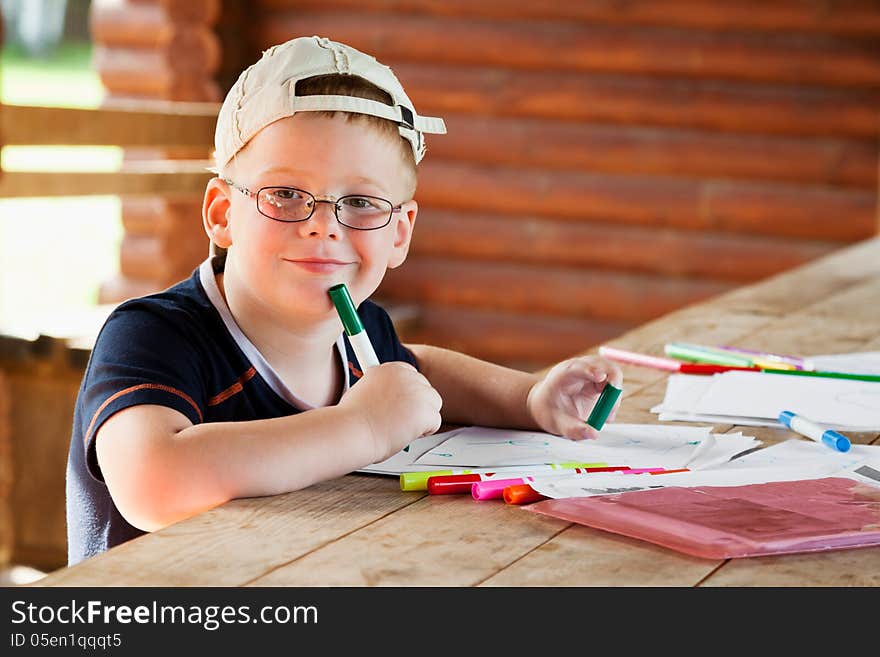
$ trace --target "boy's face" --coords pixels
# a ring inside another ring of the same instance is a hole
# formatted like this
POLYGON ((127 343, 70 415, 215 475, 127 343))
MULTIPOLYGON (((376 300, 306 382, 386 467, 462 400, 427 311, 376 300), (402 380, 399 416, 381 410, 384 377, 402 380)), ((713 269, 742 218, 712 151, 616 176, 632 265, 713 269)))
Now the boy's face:
POLYGON ((320 200, 354 194, 380 197, 402 207, 385 227, 373 230, 355 230, 338 223, 331 203, 317 203, 310 219, 293 223, 279 222, 258 213, 256 200, 216 180, 211 182, 221 203, 212 211, 206 195, 206 226, 216 244, 228 248, 224 286, 236 285, 238 294, 246 294, 249 302, 268 311, 299 319, 324 319, 335 312, 326 290, 336 283, 346 283, 356 305, 375 291, 388 268, 399 266, 406 257, 418 205, 408 197, 410 186, 398 146, 388 137, 361 122, 349 122, 339 113, 333 119, 305 113, 274 122, 259 132, 239 154, 227 170, 228 178, 253 192, 268 186, 286 186, 308 191, 320 200), (224 186, 228 204, 221 198, 224 186))

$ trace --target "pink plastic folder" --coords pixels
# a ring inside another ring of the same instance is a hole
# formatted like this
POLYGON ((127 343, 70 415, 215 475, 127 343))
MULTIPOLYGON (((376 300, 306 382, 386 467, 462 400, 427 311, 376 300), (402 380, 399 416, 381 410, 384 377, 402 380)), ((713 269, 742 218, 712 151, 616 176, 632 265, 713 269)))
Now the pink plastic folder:
POLYGON ((646 541, 701 558, 718 559, 832 550, 880 545, 880 489, 845 478, 830 477, 821 479, 778 482, 728 487, 705 486, 689 488, 677 487, 596 496, 544 500, 524 507, 532 511, 646 541))

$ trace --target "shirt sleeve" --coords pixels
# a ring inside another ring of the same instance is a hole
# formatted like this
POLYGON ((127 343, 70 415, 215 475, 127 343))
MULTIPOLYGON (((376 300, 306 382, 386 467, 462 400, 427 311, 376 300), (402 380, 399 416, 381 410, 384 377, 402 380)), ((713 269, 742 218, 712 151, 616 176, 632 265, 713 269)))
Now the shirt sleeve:
POLYGON ((97 461, 95 446, 95 437, 99 428, 111 416, 122 409, 141 404, 154 404, 169 407, 182 413, 194 424, 202 423, 206 406, 206 394, 196 343, 188 333, 185 318, 135 303, 127 307, 122 306, 111 314, 102 329, 93 348, 77 401, 80 412, 78 416, 82 426, 78 427, 90 473, 99 480, 103 480, 97 461))

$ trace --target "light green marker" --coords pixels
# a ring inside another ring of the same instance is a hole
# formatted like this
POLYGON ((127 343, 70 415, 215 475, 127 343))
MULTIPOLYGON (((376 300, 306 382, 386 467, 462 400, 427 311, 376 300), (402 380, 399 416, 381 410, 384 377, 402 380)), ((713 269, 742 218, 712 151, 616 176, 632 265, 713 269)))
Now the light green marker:
POLYGON ((664 345, 664 351, 667 356, 687 361, 737 367, 750 367, 754 365, 753 361, 749 358, 718 350, 688 343, 673 342, 664 345))

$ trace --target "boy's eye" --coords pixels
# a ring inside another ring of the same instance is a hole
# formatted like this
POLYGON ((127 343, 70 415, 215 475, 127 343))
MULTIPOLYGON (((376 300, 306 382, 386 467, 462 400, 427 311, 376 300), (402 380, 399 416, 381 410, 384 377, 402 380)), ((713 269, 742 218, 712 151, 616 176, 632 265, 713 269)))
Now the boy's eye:
POLYGON ((280 201, 288 201, 303 198, 303 195, 297 190, 290 188, 278 188, 270 191, 271 196, 280 201))
POLYGON ((340 200, 342 205, 358 210, 375 210, 380 208, 378 199, 373 199, 369 197, 355 196, 347 196, 340 200))

